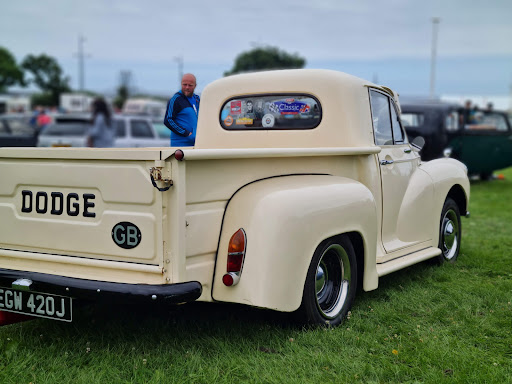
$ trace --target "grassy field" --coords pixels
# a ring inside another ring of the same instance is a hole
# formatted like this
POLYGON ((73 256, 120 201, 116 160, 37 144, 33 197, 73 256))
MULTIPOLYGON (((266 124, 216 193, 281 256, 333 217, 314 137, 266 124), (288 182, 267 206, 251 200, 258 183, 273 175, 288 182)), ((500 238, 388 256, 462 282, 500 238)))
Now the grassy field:
POLYGON ((427 262, 382 278, 378 290, 358 295, 349 319, 336 329, 303 329, 287 325, 286 318, 276 313, 236 305, 196 303, 167 309, 114 307, 80 310, 78 321, 69 324, 43 320, 36 320, 0 328, 0 383, 306 383, 512 383, 512 167, 502 172, 506 179, 472 183, 470 210, 473 217, 462 219, 463 235, 461 254, 456 264, 438 267, 427 262))

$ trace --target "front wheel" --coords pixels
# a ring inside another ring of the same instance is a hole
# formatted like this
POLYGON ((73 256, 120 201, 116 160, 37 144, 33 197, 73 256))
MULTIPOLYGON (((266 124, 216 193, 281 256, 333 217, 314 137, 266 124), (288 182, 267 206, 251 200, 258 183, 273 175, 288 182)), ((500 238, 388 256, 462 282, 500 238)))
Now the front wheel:
POLYGON ((307 275, 303 293, 302 303, 298 313, 304 323, 314 325, 324 325, 335 326, 340 324, 350 309, 355 296, 358 276, 355 251, 347 235, 342 235, 335 238, 322 242, 314 253, 307 275))
POLYGON ((459 208, 453 199, 447 198, 444 204, 441 216, 440 225, 439 243, 438 246, 441 249, 442 253, 437 259, 438 263, 442 263, 446 261, 451 263, 455 262, 459 254, 461 242, 461 222, 459 208))

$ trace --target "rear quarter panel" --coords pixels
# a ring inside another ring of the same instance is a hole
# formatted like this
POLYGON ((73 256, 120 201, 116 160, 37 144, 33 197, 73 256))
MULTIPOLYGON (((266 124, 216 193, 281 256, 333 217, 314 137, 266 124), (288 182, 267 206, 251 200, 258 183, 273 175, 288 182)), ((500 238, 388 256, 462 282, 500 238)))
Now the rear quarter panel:
POLYGON ((216 263, 213 296, 213 300, 241 303, 283 311, 294 311, 300 306, 306 274, 316 247, 325 239, 346 232, 359 232, 364 239, 365 257, 365 273, 376 286, 377 280, 375 259, 377 232, 377 212, 375 200, 370 191, 361 183, 342 177, 318 175, 303 175, 266 179, 246 186, 233 197, 226 210, 216 263), (239 284, 231 287, 224 286, 221 279, 226 270, 227 249, 230 238, 240 227, 245 229, 247 236, 247 251, 239 284))

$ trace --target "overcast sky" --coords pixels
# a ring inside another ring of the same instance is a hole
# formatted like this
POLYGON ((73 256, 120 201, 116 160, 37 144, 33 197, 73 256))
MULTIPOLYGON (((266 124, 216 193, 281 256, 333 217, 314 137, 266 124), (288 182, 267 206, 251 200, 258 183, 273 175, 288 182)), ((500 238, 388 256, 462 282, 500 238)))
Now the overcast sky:
POLYGON ((230 69, 237 55, 258 45, 273 45, 292 53, 297 53, 307 60, 306 68, 326 68, 340 70, 390 86, 402 94, 425 95, 429 93, 432 38, 432 16, 440 17, 437 51, 436 93, 443 94, 508 95, 512 84, 512 0, 450 0, 420 1, 392 0, 385 1, 353 0, 261 0, 257 1, 209 0, 184 1, 90 0, 0 0, 0 45, 10 50, 20 62, 28 54, 46 53, 56 58, 71 80, 71 87, 78 88, 78 61, 74 55, 78 50, 78 35, 85 36, 84 50, 88 55, 85 61, 85 88, 111 94, 118 85, 120 70, 131 70, 135 86, 141 91, 171 96, 178 88, 178 66, 175 57, 184 57, 184 72, 193 72, 198 78, 198 91, 230 69))

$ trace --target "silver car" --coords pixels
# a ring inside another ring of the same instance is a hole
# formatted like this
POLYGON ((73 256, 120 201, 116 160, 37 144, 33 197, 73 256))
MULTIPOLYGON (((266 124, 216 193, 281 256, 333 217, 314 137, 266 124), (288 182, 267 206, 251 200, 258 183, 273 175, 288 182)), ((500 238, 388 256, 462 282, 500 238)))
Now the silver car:
MULTIPOLYGON (((90 116, 80 115, 63 115, 54 117, 54 123, 49 125, 43 129, 38 138, 37 147, 85 147, 87 140, 87 133, 91 124, 90 116)), ((168 147, 170 144, 170 140, 158 133, 150 118, 138 116, 116 115, 113 118, 116 130, 116 138, 114 147, 168 147)))

